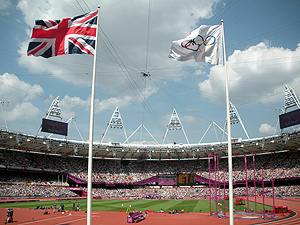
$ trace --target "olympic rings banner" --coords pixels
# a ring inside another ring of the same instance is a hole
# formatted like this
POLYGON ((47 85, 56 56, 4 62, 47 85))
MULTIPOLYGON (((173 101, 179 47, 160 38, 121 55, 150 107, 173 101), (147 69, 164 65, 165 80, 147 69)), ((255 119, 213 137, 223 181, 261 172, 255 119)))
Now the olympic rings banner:
POLYGON ((222 25, 215 25, 211 26, 203 25, 198 28, 190 33, 186 38, 179 40, 173 41, 170 50, 169 58, 179 61, 187 61, 193 59, 197 62, 205 62, 213 64, 223 64, 222 41, 222 25))

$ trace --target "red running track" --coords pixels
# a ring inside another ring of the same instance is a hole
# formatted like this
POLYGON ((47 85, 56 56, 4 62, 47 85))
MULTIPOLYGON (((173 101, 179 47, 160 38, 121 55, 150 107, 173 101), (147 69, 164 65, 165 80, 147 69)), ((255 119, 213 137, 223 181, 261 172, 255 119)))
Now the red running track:
MULTIPOLYGON (((83 211, 77 212, 73 211, 59 212, 54 213, 49 210, 50 214, 44 215, 43 210, 24 209, 14 208, 14 222, 9 224, 16 225, 14 224, 31 225, 79 225, 86 224, 86 213, 83 211)), ((147 213, 145 220, 138 222, 138 224, 143 225, 196 225, 200 224, 221 225, 229 224, 229 219, 221 219, 217 217, 208 215, 210 213, 187 213, 179 214, 157 213, 147 213)), ((275 220, 270 219, 268 220, 234 220, 235 225, 265 224, 276 225, 293 225, 300 224, 300 198, 290 198, 289 200, 276 198, 275 203, 276 206, 286 206, 297 214, 290 218, 290 213, 280 214, 276 214, 279 218, 275 220)), ((128 214, 124 212, 104 212, 92 211, 92 225, 123 225, 127 224, 126 219, 128 214)), ((7 208, 0 208, 0 214, 1 222, 5 223, 7 208)), ((274 201, 270 198, 265 198, 265 204, 272 205, 274 201)), ((262 202, 262 198, 257 198, 257 202, 262 202)), ((254 200, 251 197, 250 200, 254 200)))

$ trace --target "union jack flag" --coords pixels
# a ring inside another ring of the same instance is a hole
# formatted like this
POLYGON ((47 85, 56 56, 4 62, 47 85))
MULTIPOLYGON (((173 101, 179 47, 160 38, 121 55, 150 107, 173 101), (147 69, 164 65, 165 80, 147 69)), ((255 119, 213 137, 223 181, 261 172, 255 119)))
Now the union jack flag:
POLYGON ((59 20, 36 20, 33 29, 31 40, 28 47, 27 55, 41 56, 45 58, 67 54, 88 54, 93 55, 94 53, 96 39, 98 11, 94 12, 91 12, 78 16, 71 18, 67 18, 59 20))

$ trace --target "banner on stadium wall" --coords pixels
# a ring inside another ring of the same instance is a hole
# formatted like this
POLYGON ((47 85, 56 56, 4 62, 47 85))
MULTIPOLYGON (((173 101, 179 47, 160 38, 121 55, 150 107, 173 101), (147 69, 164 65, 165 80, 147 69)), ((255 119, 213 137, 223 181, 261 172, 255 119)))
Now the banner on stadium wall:
POLYGON ((68 123, 61 122, 47 119, 43 118, 42 123, 42 132, 46 132, 55 134, 67 136, 68 132, 68 123))
POLYGON ((300 124, 300 109, 299 109, 280 115, 279 114, 280 129, 281 129, 292 126, 299 124, 300 124))

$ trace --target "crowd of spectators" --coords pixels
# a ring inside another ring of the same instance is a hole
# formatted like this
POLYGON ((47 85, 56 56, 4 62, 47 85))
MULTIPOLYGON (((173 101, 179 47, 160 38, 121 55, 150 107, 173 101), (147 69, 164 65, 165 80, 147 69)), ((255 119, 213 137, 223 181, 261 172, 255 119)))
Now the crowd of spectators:
MULTIPOLYGON (((175 187, 173 186, 161 187, 156 186, 156 187, 127 188, 108 189, 106 188, 92 188, 92 196, 97 196, 103 198, 120 198, 151 199, 167 199, 196 198, 205 198, 209 196, 216 196, 216 189, 212 187, 210 190, 208 187, 175 187)), ((73 197, 78 195, 62 186, 48 186, 22 185, 0 185, 0 197, 44 197, 73 197)), ((280 186, 274 188, 274 197, 291 196, 300 196, 300 185, 295 185, 293 186, 280 186)), ((248 191, 249 196, 262 196, 263 190, 261 187, 255 188, 249 186, 248 191)), ((234 188, 234 196, 241 197, 246 196, 246 187, 234 188)), ((270 187, 265 187, 264 192, 265 197, 273 197, 273 189, 270 187)), ((217 190, 217 196, 224 196, 224 190, 223 188, 217 190)), ((227 188, 225 191, 225 195, 228 196, 229 192, 227 188)), ((82 188, 86 191, 86 188, 82 188)))
MULTIPOLYGON (((247 175, 245 169, 241 170, 235 170, 232 172, 233 176, 233 180, 234 182, 239 181, 243 181, 247 180, 252 181, 254 180, 254 173, 255 175, 255 180, 259 180, 263 179, 270 180, 273 178, 275 179, 282 178, 287 178, 300 177, 300 171, 299 167, 293 167, 295 168, 287 169, 282 168, 270 169, 263 169, 255 170, 251 168, 247 168, 247 175)), ((225 181, 228 181, 229 179, 227 171, 217 171, 217 175, 215 175, 215 171, 213 170, 212 170, 209 177, 209 173, 210 172, 202 172, 201 175, 202 176, 206 178, 210 178, 213 180, 217 179, 218 181, 223 182, 225 176, 225 181)))
POLYGON ((52 176, 45 174, 24 173, 23 173, 4 171, 2 171, 2 173, 0 179, 0 183, 7 184, 22 184, 38 186, 45 186, 49 185, 56 186, 69 186, 69 184, 60 180, 55 180, 54 177, 58 177, 56 175, 52 175, 52 176))
MULTIPOLYGON (((130 160, 123 161, 123 160, 102 159, 96 158, 93 159, 93 171, 92 178, 93 182, 118 183, 131 183, 149 178, 158 175, 166 174, 189 173, 194 173, 205 178, 210 178, 212 181, 216 179, 221 182, 228 181, 227 162, 227 158, 219 158, 218 159, 218 166, 215 172, 215 166, 214 159, 173 160, 164 160, 156 161, 146 160, 142 161, 130 160), (208 169, 210 163, 210 171, 208 169)), ((266 181, 275 178, 300 178, 300 151, 288 151, 288 152, 264 154, 259 154, 255 155, 255 161, 253 161, 253 155, 247 156, 247 170, 245 170, 245 156, 233 157, 233 175, 234 181, 253 180, 261 180, 262 176, 266 181), (253 166, 255 162, 255 169, 253 166)), ((87 181, 88 159, 82 157, 62 156, 47 154, 40 154, 20 151, 8 150, 0 150, 0 168, 7 170, 11 169, 45 171, 50 170, 68 173, 81 179, 87 181)), ((60 182, 56 180, 32 176, 26 179, 13 175, 15 176, 4 176, 0 177, 0 183, 8 182, 13 185, 20 185, 19 188, 25 183, 28 188, 44 185, 49 186, 67 186, 68 182, 60 182)), ((280 187, 277 191, 279 195, 283 193, 299 194, 299 186, 290 186, 285 188, 280 187)), ((189 196, 204 195, 208 193, 203 189, 197 189, 197 193, 188 193, 189 196)), ((105 195, 104 191, 114 191, 108 195, 118 195, 118 190, 99 189, 100 195, 105 195)), ((172 188, 170 191, 164 190, 166 196, 173 196, 178 195, 172 188)), ((131 193, 123 188, 121 195, 126 196, 131 193)), ((7 192, 2 192, 2 188, 7 187, 2 185, 1 188, 1 195, 7 192)), ((34 191, 29 190, 29 193, 34 195, 34 191)), ((141 189, 141 195, 145 194, 141 189)), ((45 195, 49 196, 49 191, 45 195)), ((243 189, 237 192, 243 192, 243 189)), ((181 195, 185 196, 185 192, 181 195)), ((154 195, 157 194, 150 192, 154 195)))
MULTIPOLYGON (((201 176, 209 178, 208 159, 189 160, 155 161, 128 161, 124 165, 121 160, 112 160, 95 158, 93 161, 93 182, 120 183, 128 183, 138 181, 160 174, 195 173, 201 176)), ((28 153, 17 151, 13 151, 3 150, 1 156, 0 160, 2 167, 11 168, 15 167, 28 168, 35 168, 39 170, 48 169, 64 171, 84 180, 87 180, 87 173, 88 167, 87 162, 87 158, 61 156, 42 154, 28 153)), ((300 177, 300 151, 293 152, 275 153, 259 155, 255 155, 255 168, 253 168, 253 156, 247 156, 247 180, 253 180, 255 175, 255 179, 262 179, 262 167, 264 179, 281 178, 300 177)), ((235 181, 246 179, 244 156, 233 158, 233 177, 235 181)), ((216 170, 219 175, 219 180, 228 180, 227 163, 227 158, 219 158, 219 169, 216 170)), ((211 169, 210 174, 210 179, 215 180, 214 159, 210 159, 210 165, 211 169)))
MULTIPOLYGON (((212 187, 210 190, 208 187, 173 187, 169 186, 160 188, 159 187, 149 188, 151 187, 132 189, 110 189, 102 188, 92 189, 92 196, 99 196, 102 198, 133 198, 142 199, 155 198, 153 199, 164 198, 178 199, 181 198, 205 198, 209 196, 215 196, 216 189, 212 187)), ((280 186, 274 188, 274 196, 280 197, 281 196, 300 196, 300 188, 299 184, 294 186, 280 186)), ((248 192, 249 196, 262 196, 264 190, 265 197, 273 197, 273 189, 270 187, 266 187, 263 189, 259 187, 255 189, 254 187, 249 187, 248 192)), ((239 187, 234 189, 234 196, 246 196, 246 187, 239 187)), ((224 190, 223 188, 217 190, 217 196, 224 196, 224 190)), ((228 196, 229 194, 229 190, 225 189, 225 195, 228 196)))
MULTIPOLYGON (((201 160, 161 161, 154 161, 130 162, 128 166, 123 166, 120 161, 108 160, 94 160, 93 164, 93 182, 119 183, 129 183, 145 179, 155 175, 164 174, 189 173, 195 173, 206 178, 209 178, 208 159, 199 159, 201 160)), ((234 181, 247 180, 254 180, 254 173, 256 181, 262 179, 262 174, 264 179, 268 179, 300 177, 300 152, 293 152, 291 153, 283 153, 259 155, 255 156, 255 168, 253 168, 253 156, 247 157, 247 178, 246 175, 244 158, 243 156, 233 158, 233 177, 234 181)), ((219 158, 219 169, 216 170, 218 180, 223 181, 224 177, 226 182, 228 180, 227 163, 227 158, 219 158)), ((87 181, 87 167, 79 172, 75 171, 71 174, 87 181)), ((215 180, 216 177, 213 158, 211 159, 210 166, 211 164, 210 179, 215 180)))
POLYGON ((75 193, 62 186, 46 185, 39 186, 35 185, 23 184, 0 184, 0 196, 3 197, 25 197, 29 198, 34 197, 40 197, 44 198, 55 197, 70 197, 77 196, 75 193))

